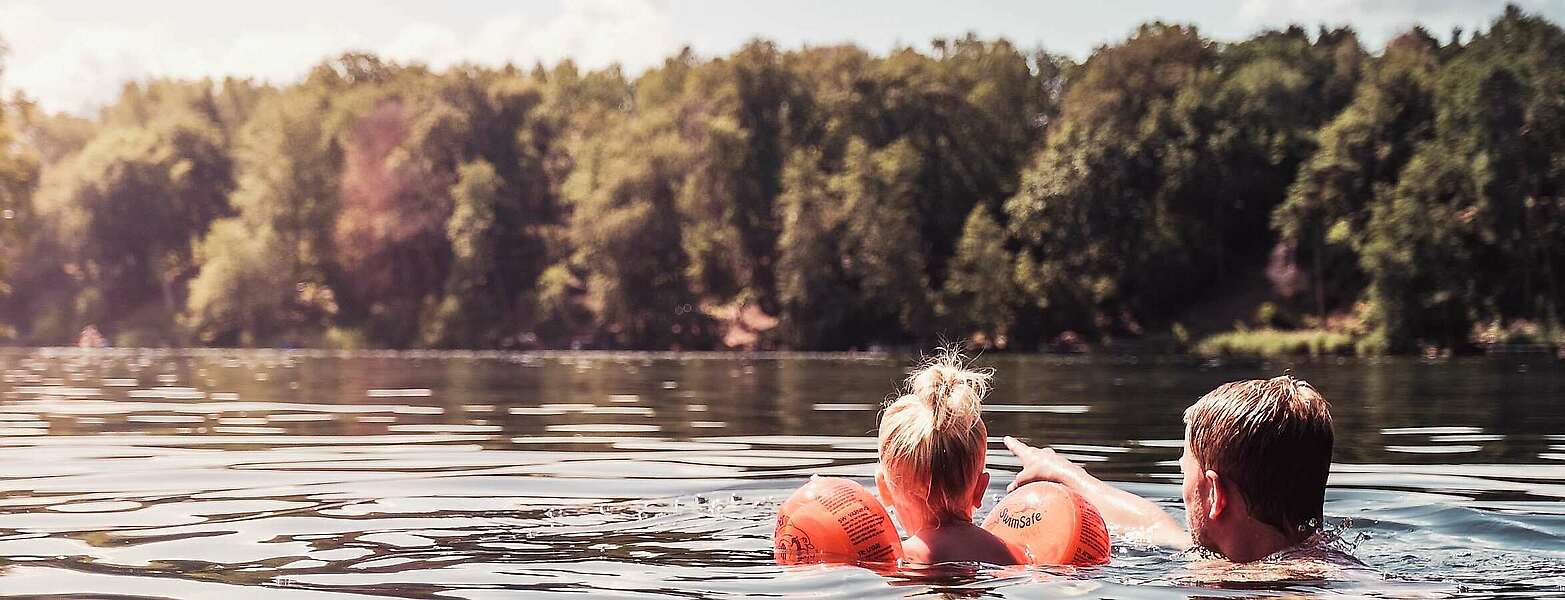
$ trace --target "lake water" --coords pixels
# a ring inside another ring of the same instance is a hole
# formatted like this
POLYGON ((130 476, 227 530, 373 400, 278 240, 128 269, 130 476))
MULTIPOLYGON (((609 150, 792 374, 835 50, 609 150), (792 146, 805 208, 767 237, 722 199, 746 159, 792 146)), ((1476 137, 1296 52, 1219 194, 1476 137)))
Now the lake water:
MULTIPOLYGON (((1182 520, 1177 481, 1181 410, 1219 382, 1279 375, 1287 366, 1316 385, 1332 403, 1338 442, 1326 512, 1333 528, 1369 571, 1284 582, 1226 582, 1194 557, 1122 542, 1111 565, 1102 568, 881 574, 854 567, 781 568, 771 563, 771 528, 777 504, 814 473, 867 479, 873 473, 875 412, 909 365, 896 357, 401 354, 16 350, 0 355, 0 596, 131 598, 497 598, 535 595, 669 598, 842 596, 859 598, 921 596, 1180 598, 1274 597, 1565 598, 1565 363, 1543 356, 1493 360, 1347 360, 1211 363, 1171 358, 985 357, 999 373, 985 413, 992 436, 1014 435, 1064 451, 1099 476, 1159 501, 1182 520)), ((1001 494, 1017 464, 998 442, 991 445, 992 499, 1001 494)))

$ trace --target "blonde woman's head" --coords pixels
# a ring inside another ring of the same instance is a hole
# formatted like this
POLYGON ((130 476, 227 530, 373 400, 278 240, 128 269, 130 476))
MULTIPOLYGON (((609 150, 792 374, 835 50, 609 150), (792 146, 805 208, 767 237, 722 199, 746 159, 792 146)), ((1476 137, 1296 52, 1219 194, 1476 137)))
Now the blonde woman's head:
POLYGON ((937 521, 969 519, 975 506, 974 482, 983 477, 988 433, 981 416, 981 403, 988 392, 991 373, 988 369, 969 369, 964 358, 957 350, 945 349, 908 375, 904 394, 888 403, 881 414, 878 436, 882 474, 889 479, 897 501, 921 505, 937 521))

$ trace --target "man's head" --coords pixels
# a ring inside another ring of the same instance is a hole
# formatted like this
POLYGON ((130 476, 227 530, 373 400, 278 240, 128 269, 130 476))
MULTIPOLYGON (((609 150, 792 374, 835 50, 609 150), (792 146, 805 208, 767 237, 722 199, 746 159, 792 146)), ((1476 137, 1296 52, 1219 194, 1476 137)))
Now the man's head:
POLYGON ((1308 383, 1288 375, 1267 380, 1250 380, 1227 383, 1210 392, 1186 410, 1185 452, 1180 462, 1184 478, 1183 492, 1191 534, 1198 545, 1217 548, 1224 537, 1253 535, 1238 529, 1272 528, 1289 543, 1296 543, 1319 529, 1333 445, 1333 430, 1327 401, 1308 383))

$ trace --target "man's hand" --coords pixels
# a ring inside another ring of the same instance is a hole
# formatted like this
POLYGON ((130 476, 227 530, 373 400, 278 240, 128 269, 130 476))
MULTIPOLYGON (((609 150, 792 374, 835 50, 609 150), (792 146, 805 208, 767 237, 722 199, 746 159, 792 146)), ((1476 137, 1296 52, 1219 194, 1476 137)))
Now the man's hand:
POLYGON ((1021 460, 1023 468, 1010 485, 1008 492, 1035 481, 1047 481, 1061 483, 1088 498, 1111 527, 1132 539, 1142 539, 1159 545, 1177 548, 1189 547, 1190 539, 1184 528, 1154 503, 1096 479, 1082 468, 1048 448, 1034 448, 1008 436, 1004 440, 1008 449, 1021 460))
POLYGON ((1006 491, 1012 491, 1026 484, 1039 481, 1057 482, 1073 488, 1077 487, 1087 475, 1083 469, 1049 448, 1034 448, 1007 435, 1004 440, 1006 446, 1021 462, 1023 468, 1008 487, 1006 491))

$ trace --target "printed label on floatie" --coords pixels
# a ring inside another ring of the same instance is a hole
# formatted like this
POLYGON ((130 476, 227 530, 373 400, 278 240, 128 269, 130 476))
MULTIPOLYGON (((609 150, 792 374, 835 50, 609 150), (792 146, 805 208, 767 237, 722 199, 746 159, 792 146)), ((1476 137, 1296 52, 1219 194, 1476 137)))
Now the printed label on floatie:
POLYGON ((876 562, 894 560, 896 554, 891 547, 881 542, 864 545, 882 534, 888 526, 885 517, 859 501, 857 494, 858 490, 855 484, 833 485, 826 493, 818 497, 817 501, 834 516, 853 547, 859 561, 876 562))
POLYGON ((815 562, 820 559, 820 553, 806 532, 792 524, 791 520, 786 515, 779 515, 777 526, 774 533, 774 557, 778 560, 790 564, 815 562))
POLYGON ((1111 554, 1111 543, 1107 529, 1099 512, 1083 495, 1073 494, 1077 507, 1081 525, 1079 529, 1078 545, 1070 563, 1077 565, 1094 565, 1107 562, 1111 554))
POLYGON ((1024 529, 1033 526, 1041 520, 1043 512, 1036 510, 1020 515, 1013 514, 1009 507, 1002 507, 998 515, 998 517, 1005 526, 1015 529, 1024 529))

